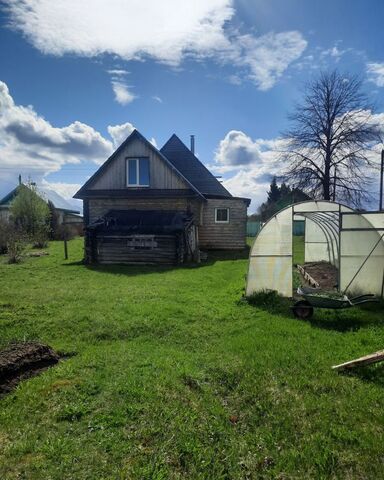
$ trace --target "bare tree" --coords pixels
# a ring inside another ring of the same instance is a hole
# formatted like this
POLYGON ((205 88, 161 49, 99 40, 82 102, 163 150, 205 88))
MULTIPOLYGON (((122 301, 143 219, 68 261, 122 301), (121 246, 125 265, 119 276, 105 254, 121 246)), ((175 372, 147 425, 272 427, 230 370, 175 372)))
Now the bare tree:
POLYGON ((336 71, 328 73, 321 73, 319 77, 306 85, 302 102, 296 106, 289 118, 293 126, 283 135, 287 142, 287 147, 283 154, 283 158, 287 165, 284 177, 292 184, 317 199, 334 200, 338 199, 359 206, 370 197, 368 186, 371 180, 372 154, 372 147, 380 141, 380 130, 373 117, 374 108, 369 102, 367 97, 362 91, 362 82, 357 76, 342 75, 336 71))

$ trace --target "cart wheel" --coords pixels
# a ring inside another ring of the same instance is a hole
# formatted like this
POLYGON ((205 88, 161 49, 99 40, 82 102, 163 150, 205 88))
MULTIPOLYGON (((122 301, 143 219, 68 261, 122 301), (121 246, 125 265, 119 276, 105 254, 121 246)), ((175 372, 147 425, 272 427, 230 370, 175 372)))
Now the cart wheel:
POLYGON ((304 319, 308 319, 312 317, 314 312, 314 308, 312 306, 308 301, 304 300, 301 300, 296 302, 292 308, 294 316, 297 318, 304 319))

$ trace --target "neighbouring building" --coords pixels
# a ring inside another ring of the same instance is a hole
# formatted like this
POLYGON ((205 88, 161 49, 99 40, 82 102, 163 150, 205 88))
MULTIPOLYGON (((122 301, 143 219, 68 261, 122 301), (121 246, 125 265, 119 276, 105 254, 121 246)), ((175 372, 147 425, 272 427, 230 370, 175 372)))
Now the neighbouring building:
POLYGON ((247 198, 233 197, 199 160, 189 148, 174 134, 159 150, 135 129, 131 134, 73 197, 83 200, 83 209, 85 229, 85 260, 91 263, 181 263, 191 258, 199 259, 199 249, 243 249, 246 245, 247 208, 250 202, 247 198))
MULTIPOLYGON (((79 209, 78 211, 56 192, 52 189, 41 186, 37 186, 37 192, 43 200, 52 205, 56 215, 58 225, 67 224, 74 234, 81 234, 83 229, 83 218, 80 214, 79 209)), ((0 200, 0 220, 9 221, 10 215, 10 207, 12 202, 21 188, 29 188, 26 184, 21 183, 10 192, 6 196, 0 200)))

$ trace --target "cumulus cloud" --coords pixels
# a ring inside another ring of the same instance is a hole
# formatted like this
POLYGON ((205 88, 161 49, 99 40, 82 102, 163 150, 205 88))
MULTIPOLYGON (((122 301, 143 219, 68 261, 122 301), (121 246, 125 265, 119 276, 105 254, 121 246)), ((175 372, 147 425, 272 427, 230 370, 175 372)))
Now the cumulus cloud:
MULTIPOLYGON (((233 0, 164 0, 160 2, 156 0, 111 0, 107 2, 103 0, 54 0, 7 0, 10 27, 22 33, 41 53, 57 55, 72 54, 90 57, 106 53, 114 55, 124 60, 144 60, 148 58, 177 67, 186 56, 200 59, 209 58, 221 64, 229 64, 244 71, 241 76, 255 83, 259 89, 266 90, 272 87, 291 63, 299 58, 307 46, 307 42, 299 31, 275 32, 264 35, 242 34, 234 30, 231 24, 235 11, 233 0)), ((136 98, 121 77, 127 73, 122 69, 116 68, 109 71, 111 75, 118 76, 119 80, 114 79, 112 84, 117 101, 125 105, 136 98)), ((239 75, 233 75, 231 79, 240 80, 239 75)))
POLYGON ((76 121, 67 126, 59 128, 53 126, 46 120, 35 112, 32 106, 20 106, 15 104, 5 83, 0 81, 0 150, 2 166, 12 166, 16 164, 27 168, 31 171, 35 169, 48 173, 58 171, 64 164, 73 163, 78 163, 84 160, 91 160, 98 163, 102 162, 112 151, 112 143, 91 127, 81 122, 76 121))
POLYGON ((261 154, 259 145, 251 139, 251 138, 241 131, 232 130, 226 134, 223 140, 221 140, 215 155, 215 158, 218 163, 225 166, 232 166, 247 165, 261 160, 261 154))
POLYGON ((281 166, 279 162, 280 153, 284 146, 284 141, 280 139, 253 139, 242 131, 231 130, 227 133, 223 140, 220 141, 215 153, 215 164, 209 167, 216 173, 223 174, 225 177, 223 184, 233 195, 250 198, 252 199, 252 211, 255 211, 260 204, 265 201, 270 182, 274 175, 278 176, 281 172, 281 166))
MULTIPOLYGON (((102 163, 110 156, 113 151, 134 129, 133 125, 129 123, 107 127, 112 140, 104 137, 92 127, 76 120, 68 126, 56 127, 37 113, 32 106, 26 106, 16 105, 5 83, 0 81, 0 196, 14 187, 18 175, 20 172, 25 180, 29 175, 35 181, 41 184, 44 179, 48 182, 47 176, 60 170, 68 164, 77 164, 81 170, 80 164, 93 162, 98 165, 102 163)), ((65 198, 76 189, 79 185, 56 182, 50 182, 65 198)))
POLYGON ((123 124, 112 126, 108 126, 107 130, 109 134, 112 138, 114 147, 116 148, 124 142, 128 136, 132 133, 135 128, 131 123, 128 122, 123 124))
POLYGON ((368 63, 367 66, 367 71, 369 80, 376 84, 379 87, 384 87, 384 63, 368 63))

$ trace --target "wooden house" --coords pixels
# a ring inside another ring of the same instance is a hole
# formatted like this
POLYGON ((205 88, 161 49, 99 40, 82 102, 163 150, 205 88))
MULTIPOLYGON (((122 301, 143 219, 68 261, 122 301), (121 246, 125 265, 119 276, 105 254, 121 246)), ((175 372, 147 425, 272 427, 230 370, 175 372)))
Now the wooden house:
POLYGON ((246 243, 247 206, 251 203, 249 199, 233 197, 184 144, 175 134, 159 150, 135 130, 74 196, 84 200, 85 256, 87 263, 180 263, 191 258, 198 259, 200 249, 243 249, 246 243))

